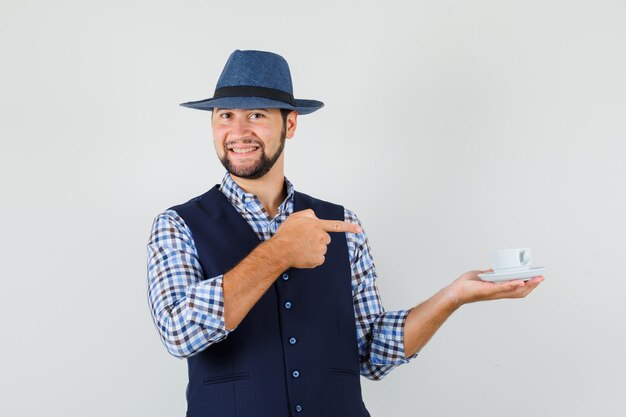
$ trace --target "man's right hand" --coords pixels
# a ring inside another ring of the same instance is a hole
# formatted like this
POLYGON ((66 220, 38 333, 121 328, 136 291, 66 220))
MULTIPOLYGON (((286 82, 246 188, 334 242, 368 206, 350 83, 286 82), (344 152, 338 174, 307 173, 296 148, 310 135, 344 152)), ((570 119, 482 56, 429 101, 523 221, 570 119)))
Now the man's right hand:
POLYGON ((311 208, 292 213, 279 228, 275 234, 270 240, 288 267, 305 268, 312 268, 324 264, 327 247, 331 240, 329 232, 339 232, 362 233, 361 228, 356 224, 343 221, 319 219, 311 208))

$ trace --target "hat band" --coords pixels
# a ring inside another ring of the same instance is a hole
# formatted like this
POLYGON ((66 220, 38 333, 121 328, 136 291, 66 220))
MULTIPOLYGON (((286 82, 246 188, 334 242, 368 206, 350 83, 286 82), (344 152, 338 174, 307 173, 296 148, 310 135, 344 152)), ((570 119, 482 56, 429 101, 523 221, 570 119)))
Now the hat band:
POLYGON ((261 97, 284 102, 296 107, 296 103, 292 94, 279 90, 270 88, 253 86, 231 86, 227 87, 216 88, 213 98, 215 99, 226 97, 261 97))

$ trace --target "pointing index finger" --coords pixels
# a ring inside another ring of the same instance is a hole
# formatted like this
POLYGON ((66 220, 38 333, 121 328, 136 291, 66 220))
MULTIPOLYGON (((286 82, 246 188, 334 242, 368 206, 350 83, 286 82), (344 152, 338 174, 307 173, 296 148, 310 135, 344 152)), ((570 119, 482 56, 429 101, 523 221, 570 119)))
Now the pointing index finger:
POLYGON ((358 224, 342 221, 332 220, 318 219, 323 229, 328 232, 340 232, 361 233, 362 231, 358 224))

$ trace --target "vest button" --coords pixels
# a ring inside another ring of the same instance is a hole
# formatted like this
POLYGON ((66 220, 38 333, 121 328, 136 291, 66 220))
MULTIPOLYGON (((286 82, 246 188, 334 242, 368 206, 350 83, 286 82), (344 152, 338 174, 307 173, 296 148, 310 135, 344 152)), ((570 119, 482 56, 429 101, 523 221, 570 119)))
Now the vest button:
POLYGON ((282 278, 285 282, 286 281, 289 279, 289 275, 286 273, 285 272, 282 276, 282 278))
POLYGON ((292 345, 296 344, 297 341, 296 338, 293 337, 289 339, 289 343, 292 345))
POLYGON ((302 406, 300 405, 296 405, 295 407, 295 411, 299 413, 302 411, 302 406))
POLYGON ((285 301, 284 307, 287 309, 291 309, 292 305, 292 303, 288 301, 286 303, 285 301))
POLYGON ((295 370, 296 371, 293 371, 292 375, 294 378, 298 378, 300 375, 299 371, 295 370))

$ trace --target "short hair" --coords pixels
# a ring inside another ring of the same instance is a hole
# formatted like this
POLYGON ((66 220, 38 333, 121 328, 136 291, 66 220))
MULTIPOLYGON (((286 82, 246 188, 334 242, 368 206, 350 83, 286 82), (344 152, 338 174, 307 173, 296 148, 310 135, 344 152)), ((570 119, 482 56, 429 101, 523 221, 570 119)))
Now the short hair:
POLYGON ((282 117, 283 121, 283 125, 287 124, 286 123, 287 117, 290 112, 294 110, 281 108, 280 110, 282 117))

